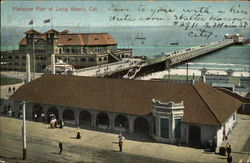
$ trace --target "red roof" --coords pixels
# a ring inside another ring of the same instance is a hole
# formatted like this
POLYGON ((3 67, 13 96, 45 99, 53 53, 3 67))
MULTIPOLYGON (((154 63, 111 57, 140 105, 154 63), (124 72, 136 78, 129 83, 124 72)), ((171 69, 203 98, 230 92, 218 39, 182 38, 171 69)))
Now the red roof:
MULTIPOLYGON (((27 41, 26 37, 22 39, 19 43, 19 45, 27 45, 27 41)), ((46 35, 44 34, 40 34, 36 36, 39 36, 36 38, 41 39, 46 39, 46 35)))
POLYGON ((67 34, 71 31, 66 30, 64 30, 59 33, 63 34, 67 34))
POLYGON ((50 30, 44 33, 45 34, 50 33, 54 33, 58 34, 59 32, 53 29, 50 30))
MULTIPOLYGON (((87 34, 79 33, 81 34, 74 33, 70 34, 66 33, 58 33, 58 46, 62 46, 66 45, 70 46, 74 45, 85 46, 112 45, 116 45, 117 43, 112 37, 110 34, 106 33, 85 33, 87 34)), ((51 31, 48 31, 43 34, 39 34, 38 37, 39 38, 47 39, 46 38, 46 33, 57 33, 57 31, 53 30, 49 30, 51 31)), ((19 45, 27 45, 27 41, 25 36, 19 43, 19 45)))
POLYGON ((184 114, 183 121, 189 123, 222 126, 229 117, 243 104, 238 100, 214 88, 203 83, 199 83, 194 85, 161 81, 152 81, 130 80, 121 79, 99 78, 95 78, 76 76, 54 75, 45 75, 22 86, 9 98, 19 101, 29 101, 35 103, 44 103, 52 105, 72 107, 111 112, 139 115, 149 115, 152 111, 152 99, 160 100, 160 101, 165 102, 169 101, 178 102, 184 101, 184 114))
POLYGON ((90 46, 101 45, 114 45, 118 43, 107 33, 90 33, 88 34, 60 34, 59 37, 58 44, 59 46, 68 45, 86 45, 90 46))
POLYGON ((40 34, 40 33, 33 29, 31 29, 27 31, 26 30, 25 34, 40 34))

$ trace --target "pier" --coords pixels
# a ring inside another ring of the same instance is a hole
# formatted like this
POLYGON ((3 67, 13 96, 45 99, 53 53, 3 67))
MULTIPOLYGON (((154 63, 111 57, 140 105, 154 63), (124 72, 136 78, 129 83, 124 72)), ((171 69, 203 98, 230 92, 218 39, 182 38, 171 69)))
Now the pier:
POLYGON ((174 68, 187 62, 208 54, 215 51, 219 50, 232 45, 239 44, 243 44, 244 42, 243 36, 238 34, 232 35, 230 35, 226 34, 224 39, 219 41, 213 42, 192 47, 185 49, 175 51, 168 53, 164 56, 153 59, 148 60, 143 63, 138 65, 132 69, 128 68, 129 69, 124 69, 120 71, 118 70, 106 76, 106 77, 115 78, 124 78, 131 79, 139 77, 155 72, 162 71, 167 69, 174 68))

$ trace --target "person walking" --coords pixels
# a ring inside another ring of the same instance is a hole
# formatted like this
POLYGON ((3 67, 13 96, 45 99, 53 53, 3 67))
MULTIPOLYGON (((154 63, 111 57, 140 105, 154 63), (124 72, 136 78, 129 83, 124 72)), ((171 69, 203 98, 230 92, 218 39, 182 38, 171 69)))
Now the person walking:
POLYGON ((9 86, 8 91, 9 95, 11 92, 11 87, 9 86))
POLYGON ((37 122, 38 121, 38 117, 36 113, 34 116, 34 120, 37 122))
POLYGON ((119 139, 119 144, 118 142, 119 146, 119 151, 122 152, 122 146, 123 144, 122 139, 119 139))
POLYGON ((42 122, 45 122, 45 114, 43 112, 41 115, 42 118, 42 122))
POLYGON ((226 151, 227 152, 227 156, 230 156, 231 152, 231 146, 228 142, 227 144, 226 151))
POLYGON ((77 129, 77 134, 76 139, 81 139, 80 130, 79 126, 77 129))
POLYGON ((60 148, 59 154, 62 154, 63 147, 62 140, 60 140, 59 145, 59 150, 60 148))

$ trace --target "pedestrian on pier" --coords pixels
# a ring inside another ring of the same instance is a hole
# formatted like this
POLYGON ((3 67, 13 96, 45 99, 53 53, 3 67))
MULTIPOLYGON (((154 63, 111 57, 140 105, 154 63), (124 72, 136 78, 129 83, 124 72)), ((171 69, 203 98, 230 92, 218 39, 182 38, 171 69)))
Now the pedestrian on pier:
POLYGON ((41 114, 42 122, 45 122, 45 114, 43 113, 41 114))
POLYGON ((230 156, 231 152, 231 146, 228 142, 226 148, 227 156, 230 156))
POLYGON ((14 93, 16 89, 15 90, 15 86, 12 88, 13 92, 14 93))
POLYGON ((11 93, 11 87, 9 85, 8 92, 9 93, 11 93))
POLYGON ((122 139, 119 139, 119 144, 118 142, 119 147, 119 151, 122 152, 122 146, 123 144, 122 139))
POLYGON ((77 134, 76 139, 81 139, 80 130, 79 126, 77 129, 77 134))
POLYGON ((62 140, 59 142, 59 150, 60 148, 59 154, 62 154, 63 147, 62 140))
POLYGON ((34 116, 34 120, 37 122, 38 121, 38 117, 36 113, 34 116))

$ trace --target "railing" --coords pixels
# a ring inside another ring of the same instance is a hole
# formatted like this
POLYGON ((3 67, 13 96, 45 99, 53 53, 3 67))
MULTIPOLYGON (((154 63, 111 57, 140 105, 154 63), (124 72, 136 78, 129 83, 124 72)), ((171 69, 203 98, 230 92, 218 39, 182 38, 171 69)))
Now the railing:
POLYGON ((130 61, 120 61, 118 62, 117 62, 106 64, 95 66, 82 69, 79 69, 75 71, 78 72, 83 72, 91 70, 98 69, 102 67, 112 66, 113 65, 117 65, 129 62, 130 61))
POLYGON ((121 61, 121 58, 118 57, 114 54, 110 53, 109 55, 118 61, 121 61))
POLYGON ((171 59, 172 63, 169 65, 173 65, 184 61, 193 58, 203 55, 210 52, 224 47, 230 45, 234 43, 234 40, 230 39, 232 40, 226 40, 215 42, 210 43, 205 45, 202 45, 198 47, 188 48, 190 49, 189 51, 185 50, 181 50, 177 52, 172 52, 172 53, 168 55, 170 55, 169 59, 171 59))

